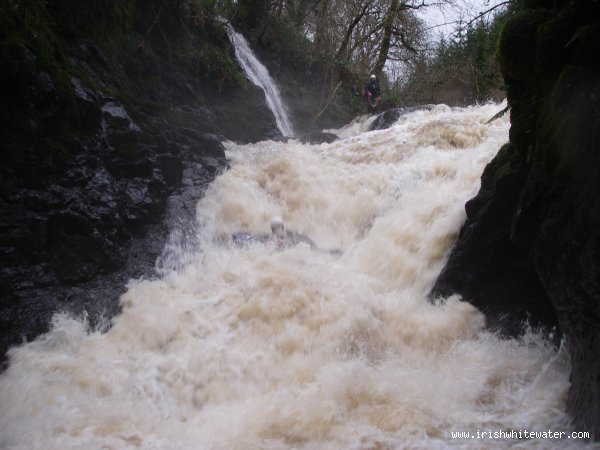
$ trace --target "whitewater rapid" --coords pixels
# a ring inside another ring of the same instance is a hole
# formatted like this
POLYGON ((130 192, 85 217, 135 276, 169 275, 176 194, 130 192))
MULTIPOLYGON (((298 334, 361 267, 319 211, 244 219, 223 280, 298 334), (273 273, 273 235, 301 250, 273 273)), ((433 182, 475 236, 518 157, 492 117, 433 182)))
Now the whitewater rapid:
MULTIPOLYGON (((503 105, 488 105, 461 109, 442 106, 406 114, 390 129, 367 132, 371 119, 361 118, 338 132, 342 138, 331 144, 313 145, 267 141, 251 145, 226 144, 230 168, 218 177, 198 203, 194 245, 166 248, 158 280, 133 280, 121 299, 122 311, 105 334, 88 328, 85 319, 57 315, 50 333, 11 351, 10 367, 0 376, 0 449, 286 449, 507 448, 554 448, 555 443, 541 440, 453 440, 451 431, 506 430, 572 430, 564 412, 569 373, 568 354, 551 346, 540 333, 529 332, 520 340, 504 340, 484 329, 485 319, 473 306, 454 297, 431 303, 426 297, 465 218, 464 203, 477 192, 482 171, 508 137, 508 117, 485 124, 503 105), (232 232, 268 233, 271 216, 283 216, 287 227, 310 236, 322 251, 313 251, 303 244, 281 251, 269 245, 232 246, 232 232)), ((560 448, 582 444, 577 441, 561 441, 560 448)))

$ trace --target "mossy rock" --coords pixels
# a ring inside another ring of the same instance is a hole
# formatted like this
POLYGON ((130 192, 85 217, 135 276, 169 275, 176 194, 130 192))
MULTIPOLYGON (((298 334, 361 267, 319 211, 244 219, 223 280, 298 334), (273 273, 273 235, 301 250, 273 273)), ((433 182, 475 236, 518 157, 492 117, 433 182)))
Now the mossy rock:
POLYGON ((508 21, 503 30, 499 44, 499 65, 508 84, 512 79, 527 80, 536 79, 538 70, 535 64, 537 57, 538 33, 538 28, 551 16, 551 12, 545 10, 532 9, 522 11, 516 14, 508 21))

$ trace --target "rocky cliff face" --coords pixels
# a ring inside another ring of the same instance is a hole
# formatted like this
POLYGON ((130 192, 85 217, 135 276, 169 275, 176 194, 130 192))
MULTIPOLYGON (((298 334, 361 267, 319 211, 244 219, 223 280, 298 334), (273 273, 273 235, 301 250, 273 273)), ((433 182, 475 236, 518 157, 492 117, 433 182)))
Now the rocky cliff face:
POLYGON ((151 275, 166 235, 165 214, 168 205, 176 217, 196 201, 203 188, 226 164, 221 139, 252 141, 277 135, 275 122, 267 108, 263 94, 246 82, 235 64, 224 29, 215 22, 196 23, 193 12, 181 10, 185 2, 101 1, 83 12, 77 2, 63 1, 41 6, 36 2, 6 2, 1 8, 0 58, 2 62, 0 126, 0 259, 0 352, 3 356, 8 346, 33 337, 47 329, 51 315, 59 309, 77 313, 86 310, 96 322, 115 314, 119 293, 127 278, 151 275))
POLYGON ((556 319, 570 351, 572 362, 571 386, 567 405, 578 430, 591 430, 597 439, 600 434, 600 207, 598 196, 600 189, 600 62, 600 4, 594 0, 553 2, 522 1, 520 10, 506 26, 499 47, 500 63, 506 83, 511 115, 510 141, 486 169, 479 194, 466 205, 468 218, 450 258, 433 291, 433 295, 458 292, 488 313, 489 318, 509 317, 505 324, 510 332, 516 332, 527 316, 534 322, 552 325, 556 319))

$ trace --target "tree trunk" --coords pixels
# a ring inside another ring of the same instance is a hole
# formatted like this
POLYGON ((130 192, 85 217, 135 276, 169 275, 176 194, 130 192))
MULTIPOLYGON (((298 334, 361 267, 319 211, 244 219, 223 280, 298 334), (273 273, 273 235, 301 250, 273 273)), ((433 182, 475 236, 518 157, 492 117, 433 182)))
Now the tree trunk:
POLYGON ((314 43, 318 54, 322 56, 328 53, 329 42, 328 31, 329 30, 328 23, 328 18, 329 6, 330 0, 321 0, 321 7, 318 14, 318 18, 316 34, 314 43))
POLYGON ((375 65, 374 72, 378 77, 380 77, 388 57, 388 55, 391 43, 391 39, 393 32, 394 18, 395 20, 398 10, 398 0, 391 0, 389 8, 383 20, 383 34, 377 60, 375 65))
POLYGON ((337 59, 342 59, 347 60, 349 59, 347 55, 343 55, 347 52, 347 48, 351 38, 353 32, 356 27, 360 22, 365 15, 371 3, 370 1, 365 3, 363 8, 357 16, 355 16, 353 20, 349 26, 343 40, 337 53, 335 57, 337 59))
POLYGON ((297 30, 301 30, 304 25, 304 22, 306 18, 307 12, 309 5, 309 0, 299 0, 298 2, 294 2, 293 10, 292 15, 293 15, 292 19, 295 27, 297 30))
POLYGON ((278 0, 276 3, 275 9, 276 13, 276 22, 279 23, 281 22, 284 6, 284 0, 278 0))

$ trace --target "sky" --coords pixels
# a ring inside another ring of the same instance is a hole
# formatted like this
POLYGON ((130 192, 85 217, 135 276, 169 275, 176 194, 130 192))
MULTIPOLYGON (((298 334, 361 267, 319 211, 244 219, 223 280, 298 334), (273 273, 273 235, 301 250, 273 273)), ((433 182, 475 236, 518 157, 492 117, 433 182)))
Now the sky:
POLYGON ((468 21, 494 6, 504 2, 504 0, 453 0, 452 5, 436 6, 427 7, 424 11, 419 12, 419 16, 431 27, 431 32, 434 37, 438 37, 442 34, 447 36, 451 34, 456 26, 455 22, 462 19, 468 21))

